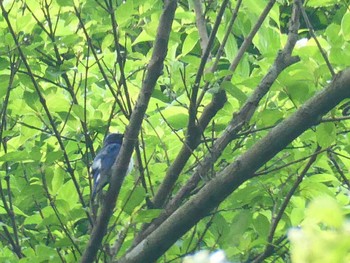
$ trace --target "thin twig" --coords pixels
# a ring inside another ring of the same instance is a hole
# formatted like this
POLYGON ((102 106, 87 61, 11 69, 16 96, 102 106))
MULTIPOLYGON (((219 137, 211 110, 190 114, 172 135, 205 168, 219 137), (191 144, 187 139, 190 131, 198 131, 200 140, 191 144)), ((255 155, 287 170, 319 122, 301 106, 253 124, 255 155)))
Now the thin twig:
POLYGON ((309 19, 301 2, 302 1, 296 1, 300 9, 304 20, 309 30, 309 32, 312 37, 315 41, 318 48, 321 53, 322 56, 333 78, 335 75, 335 73, 333 68, 326 54, 318 40, 315 34, 311 23, 309 19))

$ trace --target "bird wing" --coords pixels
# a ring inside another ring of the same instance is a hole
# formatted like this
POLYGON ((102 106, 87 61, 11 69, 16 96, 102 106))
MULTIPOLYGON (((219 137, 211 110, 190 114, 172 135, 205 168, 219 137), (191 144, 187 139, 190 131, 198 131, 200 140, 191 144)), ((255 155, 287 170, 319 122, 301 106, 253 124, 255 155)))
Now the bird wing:
POLYGON ((111 169, 119 153, 121 146, 120 144, 116 143, 111 143, 113 144, 109 144, 101 149, 101 150, 96 156, 93 162, 92 167, 92 173, 94 181, 94 184, 93 195, 95 195, 97 191, 107 184, 108 180, 108 178, 110 175, 111 169))

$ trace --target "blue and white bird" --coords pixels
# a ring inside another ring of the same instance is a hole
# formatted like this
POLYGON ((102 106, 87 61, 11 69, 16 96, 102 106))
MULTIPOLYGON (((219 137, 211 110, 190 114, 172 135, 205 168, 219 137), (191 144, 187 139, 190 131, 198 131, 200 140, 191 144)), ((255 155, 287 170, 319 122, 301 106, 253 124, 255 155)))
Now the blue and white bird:
MULTIPOLYGON (((120 151, 123 139, 123 134, 117 133, 112 133, 107 135, 104 141, 103 147, 98 153, 94 159, 92 165, 93 187, 92 193, 91 200, 93 200, 98 192, 107 184, 108 184, 112 173, 115 168, 115 162, 118 155, 120 151)), ((133 161, 131 157, 126 175, 131 171, 133 166, 133 161)))

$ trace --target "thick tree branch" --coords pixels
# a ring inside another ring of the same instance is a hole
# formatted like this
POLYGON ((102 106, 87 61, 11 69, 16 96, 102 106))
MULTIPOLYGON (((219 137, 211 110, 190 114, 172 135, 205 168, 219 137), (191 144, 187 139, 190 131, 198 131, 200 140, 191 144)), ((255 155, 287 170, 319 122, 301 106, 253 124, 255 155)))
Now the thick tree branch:
MULTIPOLYGON (((203 161, 198 166, 195 172, 182 188, 178 191, 174 198, 167 204, 162 214, 150 224, 146 230, 135 239, 136 243, 153 231, 163 221, 180 206, 181 202, 185 199, 198 184, 201 178, 205 177, 205 176, 212 166, 221 155, 222 152, 231 141, 237 137, 237 135, 245 124, 249 123, 250 120, 258 106, 260 101, 267 93, 274 82, 282 71, 289 66, 299 61, 299 58, 290 56, 298 37, 299 21, 299 12, 297 7, 295 4, 290 24, 289 33, 287 42, 284 48, 277 56, 274 63, 251 96, 248 99, 239 112, 234 115, 228 126, 220 137, 215 142, 209 153, 208 152, 203 161)), ((213 116, 208 117, 205 111, 199 121, 200 125, 208 125, 207 121, 212 119, 213 116)), ((185 154, 181 155, 181 159, 186 158, 185 154)))
POLYGON ((134 109, 131 116, 129 125, 127 128, 121 150, 116 162, 116 169, 117 173, 112 174, 109 188, 106 195, 105 202, 102 208, 101 213, 97 219, 97 222, 92 231, 91 237, 82 257, 82 262, 93 262, 107 229, 108 223, 112 214, 123 180, 125 176, 130 158, 142 124, 143 118, 157 80, 161 73, 163 68, 163 63, 167 53, 167 48, 172 24, 177 4, 177 0, 169 0, 164 3, 163 12, 160 18, 159 25, 153 51, 152 57, 148 67, 147 73, 134 109))
POLYGON ((187 202, 175 212, 154 231, 150 235, 129 251, 118 261, 119 263, 144 262, 153 262, 158 258, 173 244, 184 234, 218 205, 243 183, 254 176, 255 172, 296 138, 313 125, 317 124, 323 115, 333 108, 344 99, 350 97, 350 67, 337 75, 328 87, 314 96, 302 106, 290 117, 279 124, 274 128, 262 139, 228 166, 187 202))

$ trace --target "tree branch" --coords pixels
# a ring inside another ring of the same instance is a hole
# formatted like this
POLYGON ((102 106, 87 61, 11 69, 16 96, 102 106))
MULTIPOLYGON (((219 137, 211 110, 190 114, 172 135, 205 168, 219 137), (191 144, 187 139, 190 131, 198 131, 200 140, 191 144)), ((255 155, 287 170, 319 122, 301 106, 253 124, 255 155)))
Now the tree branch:
POLYGON ((127 127, 121 150, 116 161, 116 170, 118 172, 112 174, 109 188, 106 194, 105 201, 100 214, 92 231, 90 239, 82 257, 81 262, 93 262, 107 229, 108 223, 113 212, 120 189, 127 170, 128 165, 135 143, 136 142, 147 107, 157 80, 161 73, 163 68, 163 64, 167 53, 167 48, 172 24, 177 4, 177 0, 169 0, 164 3, 163 12, 160 19, 154 46, 152 57, 150 61, 145 79, 134 109, 131 116, 129 126, 127 127))
POLYGON ((208 45, 209 39, 207 31, 205 19, 202 8, 202 1, 200 0, 194 0, 193 3, 195 13, 196 17, 196 24, 200 38, 200 44, 202 51, 202 55, 204 54, 205 50, 208 45))
POLYGON ((337 75, 328 87, 314 96, 302 106, 291 116, 279 124, 274 128, 251 148, 239 157, 222 171, 187 202, 175 212, 154 231, 150 235, 129 251, 118 261, 120 263, 145 262, 153 262, 158 258, 173 244, 184 234, 218 205, 243 183, 254 176, 255 172, 296 138, 313 125, 317 124, 323 115, 333 108, 344 99, 350 97, 350 67, 337 75))

